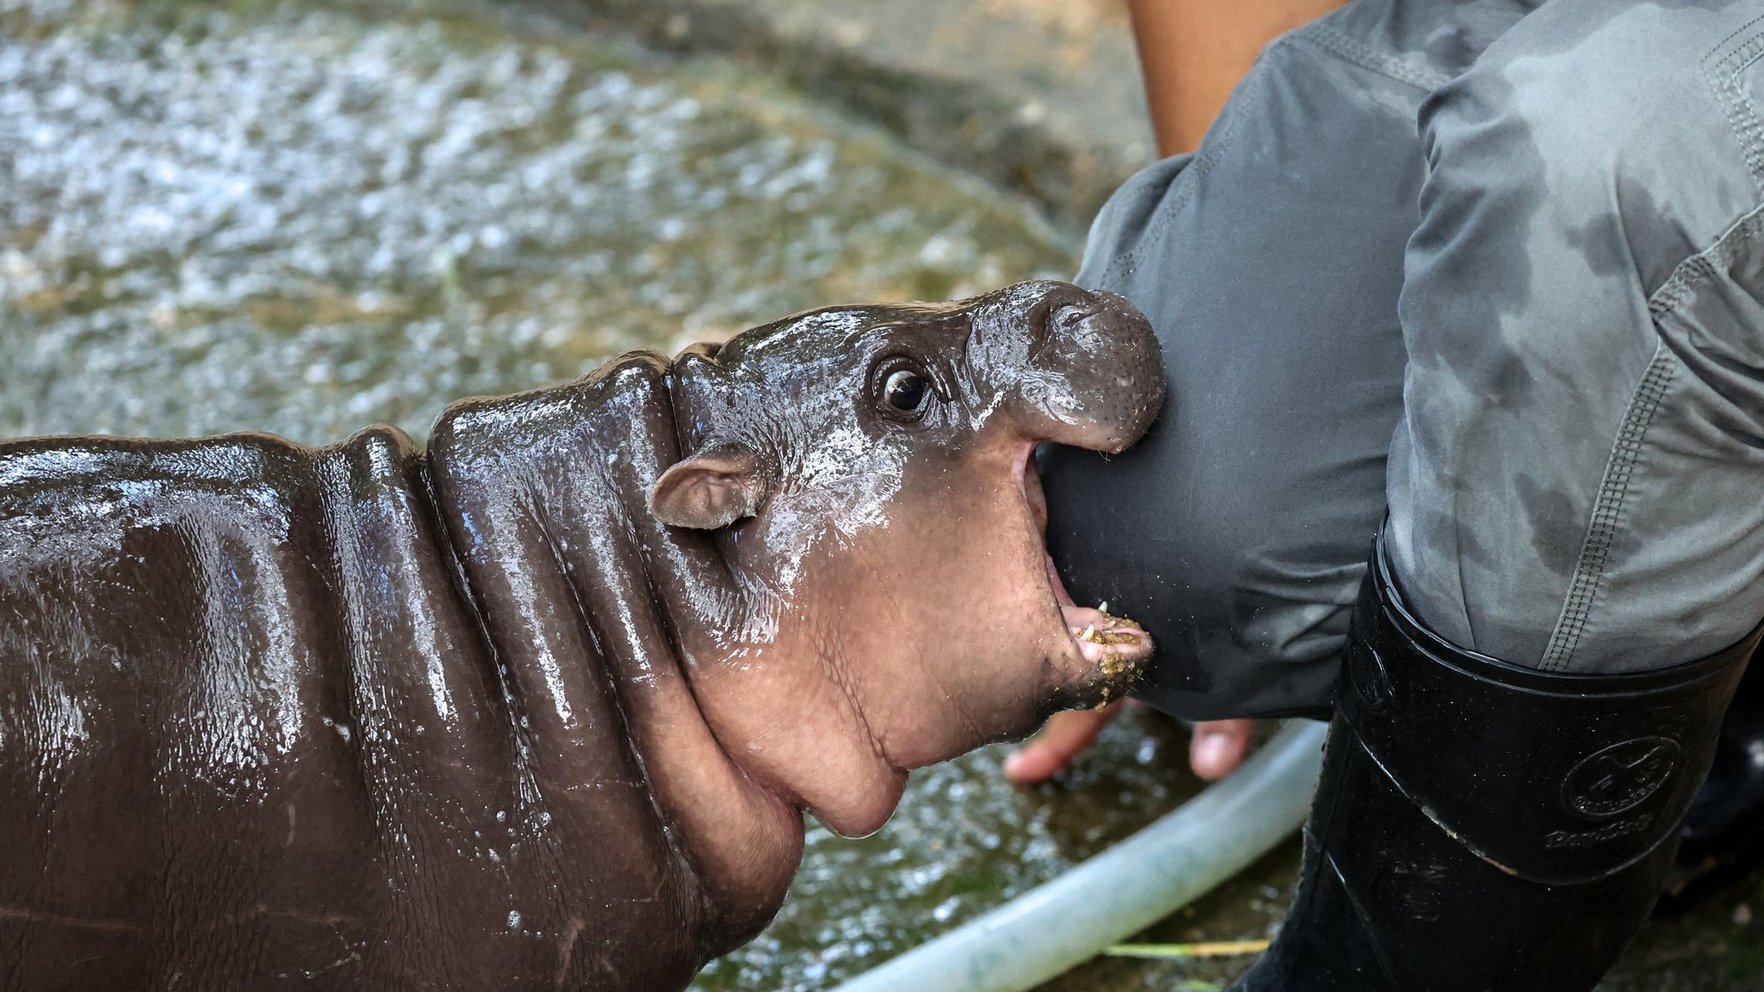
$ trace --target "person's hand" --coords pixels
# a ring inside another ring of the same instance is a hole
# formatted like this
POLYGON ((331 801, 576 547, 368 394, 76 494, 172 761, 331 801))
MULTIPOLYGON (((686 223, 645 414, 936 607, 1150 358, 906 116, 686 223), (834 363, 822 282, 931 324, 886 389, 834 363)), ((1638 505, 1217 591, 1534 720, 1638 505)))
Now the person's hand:
MULTIPOLYGON (((1091 745, 1099 734, 1120 712, 1122 702, 1116 702, 1100 709, 1064 711, 1051 717, 1039 733, 1005 759, 1002 770, 1008 780, 1023 784, 1042 783, 1058 774, 1091 745)), ((1249 750, 1253 721, 1247 720, 1200 721, 1194 725, 1190 751, 1190 765, 1196 775, 1207 782, 1228 776, 1241 765, 1249 750)))

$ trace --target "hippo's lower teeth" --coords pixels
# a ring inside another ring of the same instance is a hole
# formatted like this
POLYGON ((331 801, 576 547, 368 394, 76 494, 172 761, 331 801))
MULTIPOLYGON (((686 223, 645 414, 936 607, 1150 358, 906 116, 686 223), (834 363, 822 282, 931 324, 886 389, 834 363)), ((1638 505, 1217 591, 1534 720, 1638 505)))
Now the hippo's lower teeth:
POLYGON ((1143 631, 1135 624, 1131 624, 1131 630, 1115 630, 1099 631, 1093 624, 1076 633, 1078 639, 1085 642, 1104 645, 1137 644, 1143 639, 1143 631))

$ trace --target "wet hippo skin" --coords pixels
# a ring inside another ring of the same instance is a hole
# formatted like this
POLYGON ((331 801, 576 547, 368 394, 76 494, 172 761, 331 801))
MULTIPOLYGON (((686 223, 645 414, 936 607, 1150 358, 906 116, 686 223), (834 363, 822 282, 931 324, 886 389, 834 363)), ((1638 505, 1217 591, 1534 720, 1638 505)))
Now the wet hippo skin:
POLYGON ((1145 431, 1161 402, 1163 374, 1146 321, 1119 298, 1033 282, 953 305, 835 308, 799 315, 669 360, 639 352, 556 389, 453 405, 438 420, 427 451, 382 426, 322 449, 251 434, 192 440, 45 438, 0 443, 0 989, 671 990, 770 920, 799 861, 805 809, 847 835, 876 830, 894 808, 908 770, 1029 729, 1048 711, 1122 692, 1150 647, 1136 627, 1066 601, 1045 562, 1032 450, 1043 439, 1118 451, 1145 431))

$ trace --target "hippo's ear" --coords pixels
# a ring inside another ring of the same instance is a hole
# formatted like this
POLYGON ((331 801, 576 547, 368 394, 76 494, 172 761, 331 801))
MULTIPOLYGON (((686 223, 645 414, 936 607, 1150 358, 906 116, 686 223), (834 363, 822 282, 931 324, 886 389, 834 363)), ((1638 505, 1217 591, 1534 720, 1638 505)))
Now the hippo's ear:
POLYGON ((757 459, 750 451, 732 446, 719 446, 684 459, 668 468, 652 487, 648 501, 651 512, 661 522, 670 526, 710 530, 726 526, 755 512, 760 499, 761 487, 757 472, 757 459))

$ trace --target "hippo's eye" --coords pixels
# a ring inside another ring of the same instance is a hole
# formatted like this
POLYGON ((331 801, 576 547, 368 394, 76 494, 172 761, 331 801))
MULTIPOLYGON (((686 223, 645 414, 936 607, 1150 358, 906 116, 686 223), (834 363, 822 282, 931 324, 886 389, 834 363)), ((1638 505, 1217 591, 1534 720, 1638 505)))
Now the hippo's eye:
POLYGON ((924 403, 928 390, 928 385, 923 377, 913 371, 902 369, 889 374, 884 384, 884 397, 886 402, 895 409, 902 412, 912 412, 918 410, 924 403))
POLYGON ((922 417, 936 391, 929 377, 916 363, 904 358, 891 358, 879 364, 872 376, 872 390, 881 412, 895 419, 914 420, 922 417))

